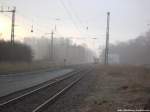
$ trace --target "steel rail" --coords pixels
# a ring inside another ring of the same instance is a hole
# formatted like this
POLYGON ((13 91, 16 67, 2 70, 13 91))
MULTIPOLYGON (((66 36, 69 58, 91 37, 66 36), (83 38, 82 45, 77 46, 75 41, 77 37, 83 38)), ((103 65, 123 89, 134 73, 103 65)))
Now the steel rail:
POLYGON ((74 81, 72 82, 61 90, 59 91, 50 98, 40 105, 33 110, 32 112, 41 112, 44 108, 45 110, 45 108, 48 104, 52 104, 53 103, 62 95, 67 91, 79 81, 84 77, 86 73, 88 73, 93 69, 91 69, 89 70, 84 73, 78 78, 74 81))

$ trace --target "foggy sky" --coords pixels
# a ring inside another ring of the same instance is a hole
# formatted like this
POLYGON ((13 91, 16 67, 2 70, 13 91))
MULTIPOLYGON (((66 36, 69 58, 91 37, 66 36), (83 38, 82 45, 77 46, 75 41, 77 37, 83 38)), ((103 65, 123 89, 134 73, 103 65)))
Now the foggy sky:
MULTIPOLYGON (((149 13, 150 7, 149 8, 150 1, 148 0, 62 0, 65 5, 71 14, 72 17, 68 16, 65 9, 64 8, 60 1, 61 0, 0 0, 0 3, 5 6, 16 6, 17 8, 17 16, 21 17, 23 22, 26 24, 26 30, 30 29, 30 28, 33 23, 34 29, 36 31, 35 35, 42 35, 47 32, 50 32, 52 28, 53 29, 54 29, 54 25, 57 24, 57 28, 59 32, 59 35, 66 36, 89 37, 97 37, 99 38, 97 42, 97 43, 104 44, 105 37, 106 21, 106 11, 110 11, 111 15, 110 28, 110 42, 124 41, 135 38, 136 37, 146 31, 147 31, 150 26, 146 25, 150 23, 150 17, 149 13), (56 17, 62 19, 59 21, 55 21, 56 17), (88 26, 89 30, 87 32, 86 28, 88 26), (71 17, 73 20, 72 22, 71 17)), ((25 26, 20 26, 23 27, 25 26)))

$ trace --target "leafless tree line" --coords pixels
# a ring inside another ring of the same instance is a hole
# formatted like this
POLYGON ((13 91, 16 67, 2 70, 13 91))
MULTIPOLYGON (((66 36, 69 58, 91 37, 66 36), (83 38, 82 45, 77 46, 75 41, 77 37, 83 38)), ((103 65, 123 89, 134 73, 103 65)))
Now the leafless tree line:
POLYGON ((31 62, 32 60, 32 52, 29 46, 27 46, 27 45, 16 42, 14 44, 10 43, 12 42, 6 41, 1 40, 0 43, 0 62, 31 62))
POLYGON ((45 60, 52 61, 56 63, 69 64, 75 64, 88 63, 93 61, 93 51, 89 50, 86 45, 77 45, 70 40, 71 39, 63 38, 54 38, 53 43, 53 49, 51 49, 51 39, 44 37, 40 37, 42 38, 25 38, 24 40, 25 44, 29 45, 31 48, 33 52, 34 61, 35 60, 45 60), (51 50, 53 50, 53 54, 52 52, 51 50))
POLYGON ((150 30, 148 31, 143 35, 139 36, 135 39, 133 39, 127 42, 121 42, 115 45, 110 45, 110 55, 115 54, 119 56, 119 60, 120 64, 150 64, 150 30))

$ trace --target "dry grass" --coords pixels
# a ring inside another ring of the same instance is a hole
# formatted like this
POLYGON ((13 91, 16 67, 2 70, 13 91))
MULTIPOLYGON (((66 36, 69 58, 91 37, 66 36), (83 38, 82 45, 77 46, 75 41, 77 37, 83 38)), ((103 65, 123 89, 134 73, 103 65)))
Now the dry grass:
POLYGON ((119 66, 115 65, 117 66, 97 66, 96 71, 92 74, 97 76, 93 89, 93 90, 90 94, 85 100, 85 102, 87 103, 83 104, 83 108, 81 110, 85 112, 116 112, 118 108, 119 109, 143 109, 145 105, 150 97, 150 70, 144 67, 138 66, 119 66))
POLYGON ((50 68, 59 67, 57 64, 52 63, 48 62, 36 61, 37 62, 27 63, 0 63, 0 74, 8 74, 12 73, 25 72, 33 71, 36 70, 34 71, 38 70, 50 68))

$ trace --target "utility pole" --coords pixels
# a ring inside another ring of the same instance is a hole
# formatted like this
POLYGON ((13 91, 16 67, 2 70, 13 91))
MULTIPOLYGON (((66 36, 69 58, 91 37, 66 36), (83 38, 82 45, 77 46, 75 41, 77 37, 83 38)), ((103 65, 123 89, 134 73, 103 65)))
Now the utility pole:
POLYGON ((1 12, 11 12, 12 14, 12 18, 11 31, 11 43, 14 44, 14 40, 15 34, 14 30, 15 26, 15 19, 16 7, 15 7, 11 10, 7 9, 9 10, 3 10, 3 7, 0 11, 1 12))
POLYGON ((14 9, 12 11, 12 20, 11 33, 11 43, 14 44, 14 33, 15 21, 15 17, 16 7, 14 7, 14 9))
POLYGON ((107 21, 106 34, 106 42, 105 55, 105 64, 108 64, 109 54, 109 28, 110 16, 110 12, 107 12, 107 21))
POLYGON ((53 62, 53 38, 54 32, 52 30, 51 35, 51 59, 53 62))

